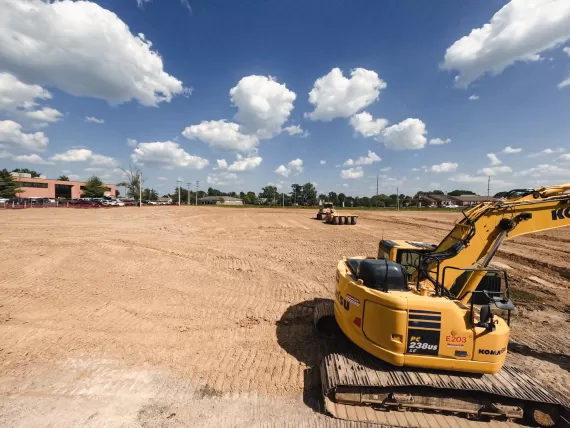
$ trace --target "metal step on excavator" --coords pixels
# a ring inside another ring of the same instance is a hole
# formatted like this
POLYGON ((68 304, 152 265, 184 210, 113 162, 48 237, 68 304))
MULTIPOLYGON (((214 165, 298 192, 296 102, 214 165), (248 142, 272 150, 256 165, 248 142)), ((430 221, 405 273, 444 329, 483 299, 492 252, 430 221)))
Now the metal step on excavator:
POLYGON ((332 325, 365 353, 357 350, 330 354, 321 361, 320 374, 325 409, 331 415, 342 419, 373 422, 403 427, 469 427, 570 426, 570 403, 563 397, 517 367, 504 365, 508 349, 511 313, 515 308, 510 298, 510 290, 506 271, 488 267, 504 239, 570 225, 570 183, 558 186, 512 190, 502 201, 484 202, 464 211, 449 234, 437 245, 405 240, 381 240, 377 258, 344 257, 338 262, 334 299, 322 302, 315 307, 314 319, 317 332, 330 337, 332 325))

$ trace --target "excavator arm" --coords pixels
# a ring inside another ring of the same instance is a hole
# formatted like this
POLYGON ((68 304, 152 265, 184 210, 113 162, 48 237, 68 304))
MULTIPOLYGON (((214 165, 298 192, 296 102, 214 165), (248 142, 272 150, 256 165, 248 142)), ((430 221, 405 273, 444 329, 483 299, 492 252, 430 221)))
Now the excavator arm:
MULTIPOLYGON (((443 276, 445 267, 466 268, 486 268, 504 240, 530 233, 538 232, 570 225, 570 194, 564 192, 570 191, 570 183, 562 185, 547 187, 532 190, 514 191, 522 194, 514 198, 495 202, 484 202, 464 212, 463 217, 457 221, 455 226, 434 250, 423 257, 419 269, 420 278, 429 281, 449 294, 456 280, 464 272, 454 269, 446 269, 443 276)), ((485 272, 473 272, 460 289, 454 288, 454 296, 467 301, 470 293, 475 290, 485 272)))

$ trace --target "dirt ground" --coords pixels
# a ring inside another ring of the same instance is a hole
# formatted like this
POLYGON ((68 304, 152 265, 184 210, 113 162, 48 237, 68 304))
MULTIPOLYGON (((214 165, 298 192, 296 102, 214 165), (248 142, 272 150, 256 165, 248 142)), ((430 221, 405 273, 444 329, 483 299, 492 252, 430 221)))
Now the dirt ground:
MULTIPOLYGON (((313 219, 313 210, 250 209, 209 207, 136 207, 93 210, 55 209, 0 210, 0 427, 217 427, 357 427, 322 415, 314 399, 315 375, 313 369, 330 346, 313 335, 311 322, 314 298, 331 297, 336 263, 342 255, 375 255, 380 238, 438 242, 449 230, 458 213, 436 212, 361 212, 358 226, 332 226, 313 219)), ((504 244, 495 262, 508 266, 518 310, 514 318, 508 363, 523 367, 568 398, 570 393, 570 227, 518 238, 504 244)))

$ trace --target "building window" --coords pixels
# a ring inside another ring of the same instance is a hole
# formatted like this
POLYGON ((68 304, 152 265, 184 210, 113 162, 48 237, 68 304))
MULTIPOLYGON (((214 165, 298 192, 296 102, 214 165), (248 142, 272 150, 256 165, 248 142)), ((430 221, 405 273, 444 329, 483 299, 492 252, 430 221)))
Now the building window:
MULTIPOLYGON (((110 192, 111 190, 111 188, 107 187, 103 187, 105 191, 110 192)), ((80 186, 80 190, 85 190, 86 188, 86 186, 80 186)))
POLYGON ((47 183, 31 182, 20 182, 19 184, 23 187, 42 188, 48 188, 48 184, 47 183))

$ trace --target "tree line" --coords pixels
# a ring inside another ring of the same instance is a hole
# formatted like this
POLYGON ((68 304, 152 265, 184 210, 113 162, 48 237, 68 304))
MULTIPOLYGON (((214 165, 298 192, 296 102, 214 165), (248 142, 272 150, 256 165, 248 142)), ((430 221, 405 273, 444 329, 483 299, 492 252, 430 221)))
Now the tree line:
MULTIPOLYGON (((243 192, 226 192, 210 187, 205 191, 198 191, 198 199, 207 196, 233 197, 242 199, 245 204, 299 206, 315 206, 322 202, 331 202, 337 206, 358 207, 385 207, 410 206, 415 204, 420 196, 431 194, 452 196, 469 195, 475 195, 473 191, 459 189, 446 193, 442 190, 420 191, 413 195, 381 194, 368 197, 353 196, 342 193, 331 192, 318 194, 315 186, 311 183, 302 184, 292 184, 290 190, 285 192, 280 191, 276 186, 269 185, 264 187, 257 193, 253 191, 243 192)), ((177 203, 180 190, 180 202, 185 205, 189 199, 191 204, 195 203, 196 192, 182 187, 176 187, 173 193, 164 196, 169 197, 177 203)), ((494 197, 501 197, 505 192, 501 192, 494 197)))
MULTIPOLYGON (((162 195, 177 202, 180 194, 180 201, 184 204, 188 203, 193 204, 198 199, 208 196, 228 196, 242 199, 245 204, 250 204, 298 206, 315 206, 322 202, 331 202, 337 206, 360 207, 390 207, 414 205, 418 198, 429 194, 455 196, 464 195, 475 195, 473 191, 458 189, 446 193, 441 190, 419 191, 412 196, 404 194, 383 194, 362 197, 333 192, 317 194, 315 186, 311 183, 292 184, 289 191, 281 192, 274 186, 269 185, 264 187, 257 193, 253 191, 243 192, 226 192, 210 187, 205 191, 199 190, 198 192, 182 187, 176 187, 173 193, 162 195)), ((130 198, 154 201, 159 200, 159 194, 155 189, 143 187, 145 179, 140 169, 131 167, 122 170, 126 179, 115 186, 123 189, 124 195, 130 198), (142 194, 139 193, 142 186, 142 194)), ((4 169, 0 171, 0 197, 8 198, 16 197, 20 190, 17 183, 8 170, 4 169)), ((105 192, 102 181, 96 176, 91 176, 82 192, 82 197, 102 197, 105 192)), ((39 177, 41 174, 34 170, 17 168, 11 172, 29 173, 33 177, 39 177)), ((500 192, 493 195, 498 198, 503 197, 509 192, 500 192)), ((63 175, 57 178, 61 181, 70 181, 67 176, 63 175)), ((118 188, 116 197, 122 194, 118 188)))

